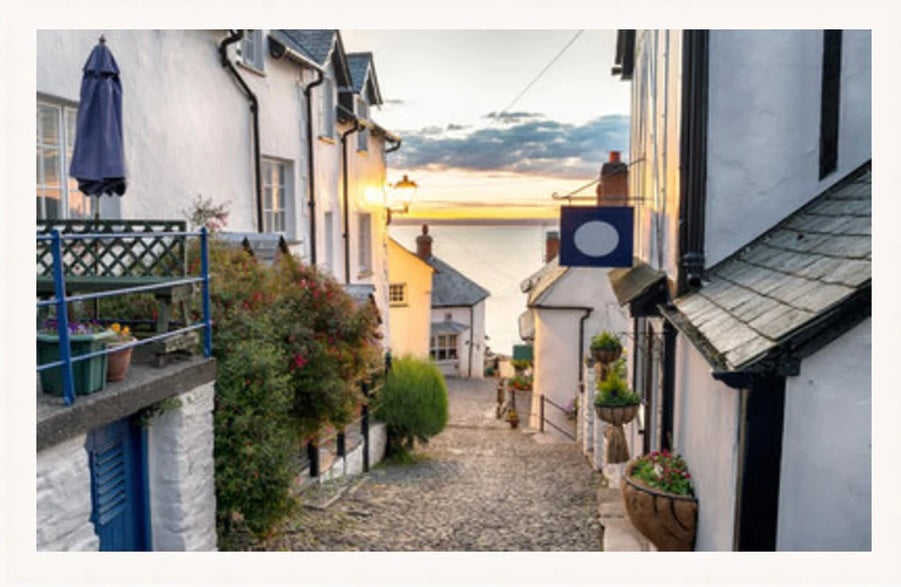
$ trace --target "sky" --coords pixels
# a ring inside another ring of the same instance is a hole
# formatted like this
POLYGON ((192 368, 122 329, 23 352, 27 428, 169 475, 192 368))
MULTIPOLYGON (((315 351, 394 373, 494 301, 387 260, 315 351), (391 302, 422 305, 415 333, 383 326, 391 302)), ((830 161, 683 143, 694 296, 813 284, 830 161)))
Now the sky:
MULTIPOLYGON (((341 30, 343 42, 347 52, 372 51, 384 105, 372 114, 378 123, 403 137, 401 149, 388 157, 388 182, 394 182, 405 173, 420 185, 408 218, 555 218, 559 204, 550 195, 570 192, 594 180, 610 149, 628 150, 629 84, 610 74, 615 48, 615 30, 341 30)), ((580 195, 592 194, 593 185, 580 195)))

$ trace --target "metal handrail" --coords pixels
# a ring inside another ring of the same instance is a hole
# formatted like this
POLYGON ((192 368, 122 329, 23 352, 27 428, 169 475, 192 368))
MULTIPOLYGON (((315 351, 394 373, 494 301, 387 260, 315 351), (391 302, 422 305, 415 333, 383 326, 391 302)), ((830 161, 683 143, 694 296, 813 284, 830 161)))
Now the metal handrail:
POLYGON ((63 397, 66 405, 72 405, 75 399, 72 363, 176 336, 189 331, 204 329, 204 356, 210 357, 212 353, 212 322, 211 317, 208 234, 204 226, 199 232, 105 233, 61 234, 58 229, 53 229, 50 235, 37 235, 37 241, 50 240, 53 260, 54 299, 37 302, 37 308, 55 305, 57 309, 57 333, 59 340, 61 360, 37 366, 37 371, 62 366, 63 374, 63 397), (122 238, 142 238, 150 236, 162 236, 199 237, 201 246, 201 276, 194 278, 163 279, 157 284, 144 285, 75 296, 66 296, 65 275, 63 268, 62 239, 77 240, 122 238), (201 283, 203 320, 175 331, 160 334, 140 340, 72 357, 66 303, 154 290, 184 284, 201 283))
POLYGON ((550 420, 545 417, 545 403, 549 403, 554 407, 566 414, 570 412, 542 394, 541 396, 540 409, 540 432, 544 433, 544 426, 547 424, 571 440, 576 441, 578 438, 568 431, 563 429, 550 420))

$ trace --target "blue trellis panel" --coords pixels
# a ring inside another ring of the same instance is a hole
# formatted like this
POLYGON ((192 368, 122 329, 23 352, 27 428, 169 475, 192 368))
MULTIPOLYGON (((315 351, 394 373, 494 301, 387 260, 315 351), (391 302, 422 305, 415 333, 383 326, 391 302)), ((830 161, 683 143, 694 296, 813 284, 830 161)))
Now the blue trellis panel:
POLYGON ((89 454, 91 478, 92 521, 99 539, 101 551, 142 551, 150 549, 145 453, 144 430, 125 418, 89 432, 86 447, 89 454))

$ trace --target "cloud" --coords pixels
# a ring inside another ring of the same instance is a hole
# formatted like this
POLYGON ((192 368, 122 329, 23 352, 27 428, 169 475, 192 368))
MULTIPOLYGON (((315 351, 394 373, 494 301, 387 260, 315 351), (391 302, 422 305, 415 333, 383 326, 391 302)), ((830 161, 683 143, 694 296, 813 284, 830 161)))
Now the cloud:
POLYGON ((581 125, 575 125, 549 120, 535 113, 492 113, 487 116, 498 118, 518 117, 521 122, 501 127, 479 128, 463 136, 449 136, 439 127, 428 127, 412 133, 404 133, 402 148, 392 155, 391 166, 401 168, 438 170, 455 169, 483 171, 496 170, 570 178, 590 178, 596 175, 610 150, 626 151, 628 147, 629 119, 623 115, 602 116, 581 125))
POLYGON ((545 116, 540 113, 526 112, 522 111, 512 112, 502 111, 504 112, 497 112, 493 111, 482 117, 484 118, 498 121, 505 124, 516 124, 531 119, 542 118, 545 116))

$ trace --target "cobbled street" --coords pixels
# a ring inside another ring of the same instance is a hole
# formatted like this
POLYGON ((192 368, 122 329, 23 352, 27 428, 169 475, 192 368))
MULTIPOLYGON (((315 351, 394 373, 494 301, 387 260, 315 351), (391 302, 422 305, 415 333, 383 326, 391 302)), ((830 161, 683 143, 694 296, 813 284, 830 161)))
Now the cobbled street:
POLYGON ((341 481, 351 486, 340 499, 325 509, 303 508, 268 539, 253 549, 277 550, 474 551, 552 551, 601 550, 601 527, 598 520, 597 494, 601 476, 593 472, 572 442, 537 442, 522 426, 528 422, 528 394, 518 394, 517 405, 523 421, 519 430, 512 430, 506 422, 495 419, 495 381, 449 379, 450 418, 447 428, 426 446, 417 446, 417 461, 411 464, 381 464, 361 479, 341 481))

